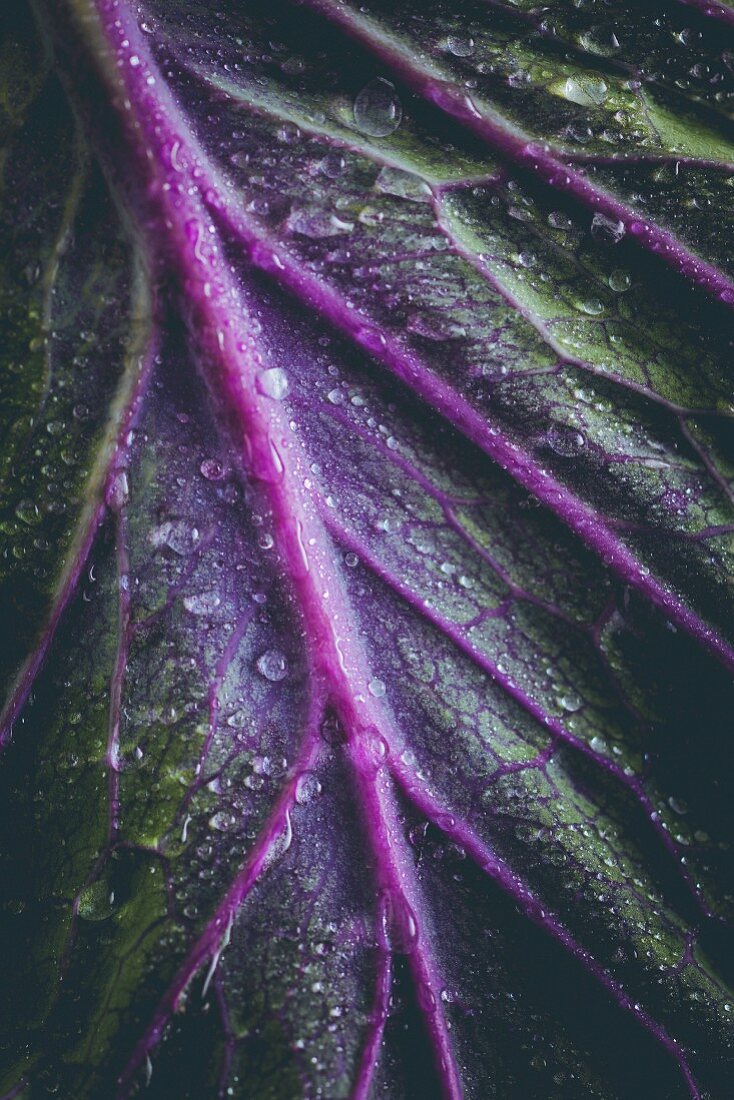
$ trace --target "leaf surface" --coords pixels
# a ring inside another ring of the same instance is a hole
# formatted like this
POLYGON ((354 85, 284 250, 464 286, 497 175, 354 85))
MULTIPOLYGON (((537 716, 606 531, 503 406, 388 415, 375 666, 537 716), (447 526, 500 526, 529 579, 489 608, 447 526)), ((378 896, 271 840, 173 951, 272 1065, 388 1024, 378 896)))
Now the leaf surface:
POLYGON ((464 3, 450 16, 444 4, 220 3, 107 0, 13 3, 2 17, 0 89, 3 372, 2 561, 2 838, 5 1097, 149 1097, 368 1098, 726 1097, 731 1074, 731 673, 734 668, 731 325, 731 22, 726 5, 464 3))

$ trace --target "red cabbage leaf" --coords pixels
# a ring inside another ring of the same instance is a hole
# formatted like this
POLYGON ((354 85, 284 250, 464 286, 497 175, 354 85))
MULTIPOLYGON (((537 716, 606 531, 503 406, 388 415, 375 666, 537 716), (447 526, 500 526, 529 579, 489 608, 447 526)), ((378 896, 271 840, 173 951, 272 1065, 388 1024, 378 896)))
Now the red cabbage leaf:
POLYGON ((733 1073, 732 672, 734 668, 734 393, 732 377, 734 8, 704 1, 371 0, 367 7, 340 0, 7 0, 0 21, 0 279, 2 463, 0 478, 1 727, 2 1092, 10 1097, 297 1100, 729 1097, 733 1073))

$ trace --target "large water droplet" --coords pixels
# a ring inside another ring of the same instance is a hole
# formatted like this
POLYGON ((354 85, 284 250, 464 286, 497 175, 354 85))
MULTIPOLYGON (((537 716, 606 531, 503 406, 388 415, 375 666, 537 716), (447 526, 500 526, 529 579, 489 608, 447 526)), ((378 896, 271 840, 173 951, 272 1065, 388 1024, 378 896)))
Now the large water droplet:
POLYGON ((353 111, 356 128, 369 136, 382 137, 392 134, 399 126, 402 118, 402 108, 393 83, 383 78, 376 78, 363 87, 355 99, 353 111))

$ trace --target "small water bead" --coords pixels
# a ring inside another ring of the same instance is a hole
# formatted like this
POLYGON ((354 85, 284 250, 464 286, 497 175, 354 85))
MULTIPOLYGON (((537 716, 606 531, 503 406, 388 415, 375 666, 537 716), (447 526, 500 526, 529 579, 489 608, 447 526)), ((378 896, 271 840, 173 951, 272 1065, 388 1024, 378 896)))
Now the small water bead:
POLYGON ((109 507, 113 512, 119 512, 124 508, 128 501, 129 497, 129 482, 126 470, 122 469, 116 469, 112 475, 107 489, 106 500, 109 507))
POLYGON ((114 895, 106 881, 102 880, 91 883, 81 891, 78 901, 78 914, 80 918, 90 921, 101 921, 107 919, 113 914, 115 907, 114 895))
POLYGON ((15 513, 18 519, 22 522, 30 526, 36 525, 40 520, 40 512, 38 507, 33 500, 25 499, 19 502, 15 509, 15 513))
POLYGON ((346 739, 346 735, 344 729, 339 720, 335 715, 329 713, 323 721, 320 728, 320 732, 323 739, 326 743, 332 746, 337 746, 345 743, 346 739))
POLYGON ((358 565, 359 561, 358 555, 353 552, 347 552, 344 557, 345 564, 350 568, 354 568, 358 565))
POLYGON ((578 695, 571 691, 567 691, 558 698, 558 705, 564 710, 570 713, 575 713, 582 707, 583 701, 578 695))
POLYGON ((591 226, 591 233, 595 240, 605 244, 618 244, 627 232, 623 221, 610 218, 598 212, 593 215, 591 226))
POLYGON ((590 316, 599 316, 604 313, 604 304, 598 299, 587 299, 575 304, 578 310, 590 316))
POLYGON ((673 812, 678 815, 684 815, 688 813, 688 804, 683 800, 672 796, 668 798, 668 805, 673 812))
POLYGON ((570 217, 566 214, 560 211, 554 211, 549 214, 547 220, 549 225, 553 228, 569 232, 573 227, 573 223, 570 217))
POLYGON ((550 86, 550 91, 580 106, 593 107, 601 106, 606 100, 608 89, 606 82, 600 78, 590 77, 578 78, 570 77, 563 82, 559 82, 550 86))
POLYGON ((431 190, 427 183, 418 176, 386 165, 380 171, 375 181, 375 189, 383 193, 405 199, 412 202, 425 203, 430 202, 431 190))
POLYGON ((603 26, 593 26, 579 36, 579 44, 584 49, 599 56, 608 57, 614 56, 621 48, 619 40, 615 31, 603 26))
POLYGON ((562 457, 572 457, 579 454, 585 446, 586 442, 585 436, 573 426, 561 425, 552 425, 546 436, 547 445, 557 454, 562 457))
POLYGON ((387 890, 382 890, 378 899, 378 928, 382 943, 396 953, 409 954, 413 952, 419 939, 418 923, 411 907, 401 895, 387 890))
POLYGON ((284 122, 279 129, 277 133, 278 140, 284 144, 291 145, 297 144, 301 140, 302 134, 300 129, 295 123, 289 122, 284 122))
POLYGON ((464 58, 472 55, 475 48, 475 42, 473 38, 467 36, 449 35, 445 41, 445 49, 455 57, 464 58))
POLYGON ((286 227, 289 232, 312 239, 319 239, 337 236, 353 230, 353 224, 342 220, 332 213, 317 207, 307 207, 300 209, 293 210, 286 221, 286 227))
POLYGON ((632 276, 627 272, 620 269, 615 269, 609 276, 608 281, 610 288, 617 293, 623 293, 630 289, 632 282, 632 276))
POLYGON ((319 162, 319 168, 323 175, 330 179, 338 179, 343 173, 346 166, 346 159, 342 154, 336 151, 331 151, 319 162))
POLYGON ((272 682, 278 682, 284 680, 288 674, 288 664, 287 659, 281 651, 274 649, 270 649, 261 654, 256 661, 256 667, 259 673, 266 679, 272 682))
POLYGON ((290 813, 286 813, 280 833, 273 839, 272 843, 263 863, 263 867, 267 868, 271 866, 287 852, 292 843, 293 835, 290 813))
POLYGON ((300 805, 304 805, 317 799, 322 794, 322 786, 317 776, 311 772, 304 772, 298 778, 296 782, 295 793, 296 802, 300 805))
POLYGON ((368 685, 368 689, 371 695, 376 698, 380 698, 384 696, 386 691, 386 687, 384 682, 377 678, 373 678, 368 685))
POLYGON ((260 393, 274 400, 281 400, 286 396, 289 386, 288 378, 286 373, 281 367, 274 367, 260 372, 257 378, 257 388, 260 393))
POLYGON ((402 107, 394 86, 390 81, 380 77, 373 80, 363 87, 355 99, 353 110, 354 121, 358 130, 367 135, 377 137, 389 136, 398 128, 402 119, 402 107))
POLYGON ((224 475, 224 467, 220 462, 212 458, 205 458, 200 465, 200 472, 205 479, 211 481, 217 481, 222 479, 224 475))

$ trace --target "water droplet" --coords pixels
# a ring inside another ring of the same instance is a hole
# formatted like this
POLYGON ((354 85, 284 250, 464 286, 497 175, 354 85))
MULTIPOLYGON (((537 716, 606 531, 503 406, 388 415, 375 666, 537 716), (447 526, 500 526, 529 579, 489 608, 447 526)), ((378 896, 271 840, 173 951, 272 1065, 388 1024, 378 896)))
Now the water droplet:
POLYGON ((286 221, 286 229, 290 232, 312 239, 319 239, 337 236, 352 231, 353 223, 345 222, 331 212, 315 206, 310 206, 293 210, 286 221))
POLYGON ((129 497, 129 485, 127 473, 124 469, 118 469, 113 472, 107 490, 106 498, 108 506, 111 510, 118 513, 124 508, 128 501, 129 497))
POLYGON ((320 728, 320 732, 322 737, 326 743, 335 746, 343 744, 346 740, 345 732, 337 717, 330 713, 324 720, 320 728))
POLYGON ((80 918, 90 921, 102 921, 111 916, 114 911, 114 894, 105 880, 100 880, 92 883, 83 889, 79 896, 78 903, 78 914, 80 918))
POLYGON ((342 175, 346 166, 346 161, 343 155, 336 151, 331 151, 320 161, 319 166, 321 172, 330 179, 335 179, 342 175))
POLYGON ((317 776, 313 773, 308 771, 301 774, 297 780, 295 790, 295 796, 296 802, 300 805, 304 805, 318 798, 322 792, 322 786, 317 776))
POLYGON ((260 372, 257 378, 257 387, 260 393, 274 400, 281 400, 287 395, 289 384, 286 372, 281 367, 274 367, 260 372))
POLYGON ((685 815, 688 811, 688 804, 683 800, 672 796, 668 798, 668 805, 673 812, 679 815, 685 815))
POLYGON ((383 78, 376 78, 363 87, 355 99, 353 110, 355 125, 361 132, 373 137, 383 137, 391 134, 399 127, 402 117, 402 108, 393 83, 383 78))
POLYGON ((279 141, 290 146, 296 144, 300 141, 302 136, 301 131, 298 126, 294 123, 286 121, 281 126, 278 131, 277 136, 279 141))
POLYGON ((582 48, 599 56, 609 57, 614 55, 621 49, 619 40, 615 32, 608 27, 602 26, 593 26, 579 36, 579 41, 582 48))
POLYGON ((587 76, 582 78, 570 77, 562 82, 557 82, 551 85, 549 90, 555 94, 581 106, 592 107, 601 106, 607 97, 608 87, 604 79, 587 76))
POLYGON ((562 709, 570 713, 573 713, 579 710, 583 704, 582 700, 578 695, 571 691, 568 691, 559 697, 558 703, 562 709))
POLYGON ((562 457, 573 457, 582 451, 586 442, 584 435, 576 429, 567 425, 553 425, 549 430, 546 436, 547 445, 557 454, 562 457))
POLYGON ((384 696, 386 691, 386 686, 382 680, 375 678, 369 682, 368 687, 370 694, 377 698, 380 698, 384 696))
POLYGON ((378 932, 381 941, 386 948, 402 954, 410 954, 415 948, 419 936, 417 920, 411 907, 401 895, 387 890, 382 890, 378 898, 378 932))
POLYGON ((609 276, 608 281, 610 288, 617 293, 623 293, 630 289, 632 282, 632 276, 627 272, 620 269, 615 269, 609 276))
POLYGON ((208 823, 210 828, 222 832, 227 830, 234 824, 234 820, 231 814, 219 811, 210 818, 208 823))
POLYGON ((207 458, 202 461, 200 465, 200 472, 207 480, 214 481, 221 480, 224 475, 224 469, 221 463, 212 458, 207 458))
POLYGON ((591 233, 595 240, 605 244, 617 244, 624 236, 626 231, 625 226, 623 221, 610 218, 598 212, 593 215, 591 226, 591 233))
POLYGON ((40 521, 40 513, 38 507, 32 500, 24 499, 19 502, 15 509, 16 516, 23 522, 30 526, 35 525, 40 521))
POLYGON ((569 232, 573 227, 573 223, 570 217, 566 214, 560 211, 554 211, 549 214, 547 220, 549 225, 553 228, 569 232))
POLYGON ((375 190, 414 202, 425 203, 430 201, 431 190, 427 183, 418 176, 386 165, 380 171, 375 181, 375 190))
POLYGON ((604 313, 604 304, 598 299, 587 299, 577 303, 576 304, 578 310, 590 316, 599 316, 604 313))
POLYGON ((445 49, 454 56, 462 58, 471 56, 474 51, 475 43, 473 38, 466 36, 449 35, 445 42, 445 49))
POLYGON ((272 682, 278 682, 284 680, 288 674, 288 663, 284 654, 278 650, 274 649, 266 650, 257 660, 256 665, 257 669, 264 678, 272 682))
POLYGON ((291 846, 293 835, 290 813, 286 812, 280 833, 272 840, 271 845, 263 862, 263 868, 268 868, 285 854, 291 846))

